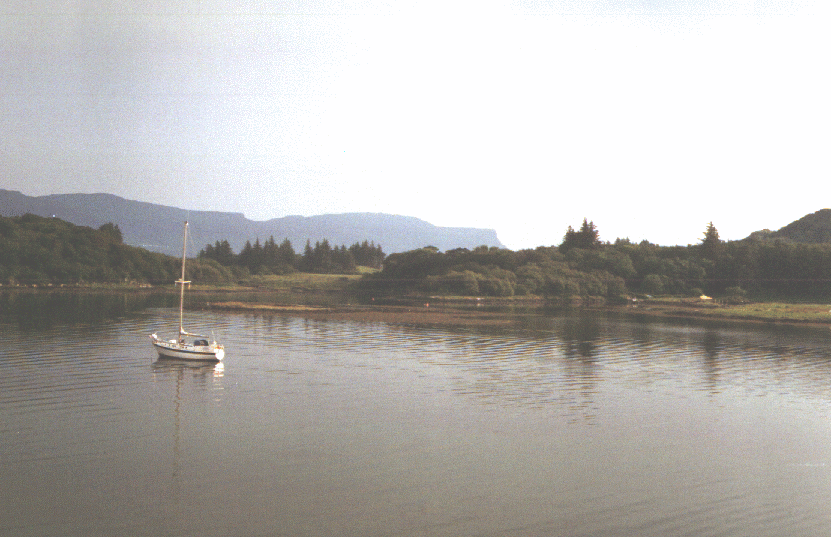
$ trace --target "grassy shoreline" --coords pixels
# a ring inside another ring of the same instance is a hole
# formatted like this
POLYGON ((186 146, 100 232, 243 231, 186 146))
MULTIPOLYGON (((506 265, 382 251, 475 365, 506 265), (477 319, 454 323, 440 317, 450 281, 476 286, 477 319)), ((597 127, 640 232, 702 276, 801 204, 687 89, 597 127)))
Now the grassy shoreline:
POLYGON ((739 304, 722 304, 703 302, 692 302, 676 298, 661 298, 644 301, 638 304, 619 308, 631 314, 645 316, 691 318, 725 321, 734 321, 814 325, 831 325, 831 305, 826 304, 786 302, 750 302, 739 304))

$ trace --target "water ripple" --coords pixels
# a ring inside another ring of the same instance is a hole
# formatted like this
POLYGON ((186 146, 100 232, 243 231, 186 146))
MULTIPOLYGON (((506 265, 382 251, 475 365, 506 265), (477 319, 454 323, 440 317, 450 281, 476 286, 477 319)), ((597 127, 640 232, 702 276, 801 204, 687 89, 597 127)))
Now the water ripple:
POLYGON ((103 534, 126 528, 153 535, 175 526, 181 534, 220 535, 242 527, 246 534, 267 534, 277 527, 292 535, 334 534, 629 535, 821 535, 831 528, 825 512, 829 501, 831 369, 826 334, 810 330, 741 328, 611 320, 582 314, 536 319, 516 330, 425 327, 203 312, 190 316, 193 331, 213 330, 228 350, 222 365, 158 361, 146 335, 177 324, 175 310, 159 309, 93 326, 55 325, 35 330, 3 324, 4 346, 0 360, 0 476, 12 499, 0 508, 0 532, 56 534, 96 529, 103 534), (236 506, 217 519, 209 506, 227 504, 230 497, 236 506))

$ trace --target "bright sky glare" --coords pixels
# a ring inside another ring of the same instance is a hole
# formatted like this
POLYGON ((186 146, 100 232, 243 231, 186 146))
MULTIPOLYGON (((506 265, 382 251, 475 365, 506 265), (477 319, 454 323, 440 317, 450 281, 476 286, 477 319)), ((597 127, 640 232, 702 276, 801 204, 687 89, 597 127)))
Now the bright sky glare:
POLYGON ((775 229, 828 205, 831 79, 826 66, 831 43, 828 6, 809 0, 597 0, 365 1, 89 0, 14 0, 0 8, 0 130, 0 186, 32 195, 98 191, 195 210, 237 211, 256 221, 302 213, 382 212, 416 216, 437 225, 494 228, 510 249, 559 244, 568 225, 578 227, 585 216, 597 224, 603 241, 623 237, 663 244, 697 243, 711 220, 725 239, 740 239, 761 228, 775 229))

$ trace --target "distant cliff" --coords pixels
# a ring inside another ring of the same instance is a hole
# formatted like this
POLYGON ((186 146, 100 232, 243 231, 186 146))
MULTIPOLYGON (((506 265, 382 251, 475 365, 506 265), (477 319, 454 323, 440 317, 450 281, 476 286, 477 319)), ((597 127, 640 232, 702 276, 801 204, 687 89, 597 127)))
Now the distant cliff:
POLYGON ((426 246, 434 246, 444 251, 459 248, 474 248, 481 245, 503 247, 494 230, 475 228, 439 227, 414 217, 375 213, 353 213, 313 216, 290 216, 261 222, 249 220, 241 213, 206 211, 193 211, 156 204, 128 200, 109 194, 72 194, 31 197, 18 192, 0 189, 0 216, 16 216, 28 213, 49 217, 53 215, 74 224, 96 228, 110 221, 119 226, 126 244, 177 256, 181 251, 181 225, 184 220, 190 221, 194 247, 197 251, 209 243, 227 239, 235 252, 239 252, 247 240, 253 243, 258 237, 262 243, 272 235, 278 243, 288 237, 297 253, 302 253, 307 241, 316 242, 327 238, 332 245, 349 245, 366 240, 381 246, 386 254, 412 250, 426 246))

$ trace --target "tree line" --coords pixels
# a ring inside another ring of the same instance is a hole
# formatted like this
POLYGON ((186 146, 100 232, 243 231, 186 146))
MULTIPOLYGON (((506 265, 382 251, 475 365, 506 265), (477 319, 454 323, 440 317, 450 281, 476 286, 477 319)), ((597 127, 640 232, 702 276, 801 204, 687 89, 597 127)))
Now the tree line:
MULTIPOLYGON (((186 279, 206 283, 239 281, 247 275, 299 271, 329 273, 351 273, 359 265, 383 267, 379 272, 363 276, 358 285, 366 298, 412 294, 437 294, 467 296, 537 296, 555 299, 596 296, 618 301, 635 295, 726 296, 767 298, 824 299, 831 297, 831 243, 811 244, 756 238, 726 242, 720 239, 716 227, 710 222, 696 244, 685 246, 660 246, 644 241, 635 244, 626 239, 603 242, 594 223, 585 220, 578 230, 568 227, 560 245, 515 251, 483 246, 471 250, 462 248, 441 252, 433 246, 385 256, 380 246, 367 242, 333 248, 328 241, 308 242, 302 254, 297 254, 288 240, 278 244, 273 238, 246 244, 237 255, 225 240, 207 246, 187 266, 186 279)), ((25 284, 115 282, 169 283, 179 278, 181 259, 123 244, 121 230, 111 222, 97 229, 77 226, 56 218, 45 218, 29 214, 18 217, 0 217, 0 284, 25 284)))
POLYGON ((258 237, 253 244, 248 240, 239 254, 235 254, 227 240, 217 241, 212 245, 208 244, 198 253, 198 258, 214 260, 223 266, 228 267, 238 276, 251 275, 285 274, 297 271, 311 273, 336 274, 355 274, 359 265, 380 269, 385 257, 382 247, 366 240, 361 243, 356 242, 351 246, 332 246, 326 238, 312 246, 308 240, 302 254, 297 254, 289 239, 284 239, 279 245, 272 236, 262 244, 258 237))
POLYGON ((744 297, 749 295, 767 298, 826 298, 831 296, 831 245, 794 243, 753 239, 725 242, 720 239, 716 227, 710 222, 697 244, 685 246, 659 246, 645 241, 635 244, 626 239, 617 239, 614 243, 602 242, 595 224, 585 220, 578 231, 569 226, 560 245, 515 251, 496 248, 459 249, 442 252, 430 247, 387 256, 383 271, 363 278, 360 285, 367 297, 420 293, 468 296, 514 296, 533 295, 556 299, 580 297, 601 297, 612 300, 622 300, 639 295, 721 296, 744 297))

